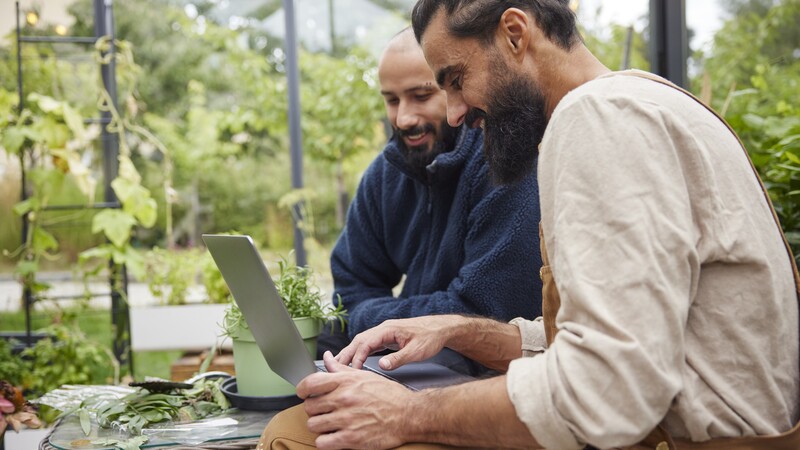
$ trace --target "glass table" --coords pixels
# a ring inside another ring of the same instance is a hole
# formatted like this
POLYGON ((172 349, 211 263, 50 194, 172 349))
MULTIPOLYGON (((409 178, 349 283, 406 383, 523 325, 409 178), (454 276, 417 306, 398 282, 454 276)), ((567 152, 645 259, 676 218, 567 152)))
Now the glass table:
MULTIPOLYGON (((232 409, 223 415, 191 423, 177 424, 166 424, 143 430, 143 435, 149 436, 147 442, 141 445, 141 449, 152 448, 162 448, 171 450, 192 449, 227 450, 254 449, 265 426, 278 411, 248 411, 232 409)), ((70 414, 62 419, 54 428, 50 435, 40 443, 39 450, 112 450, 116 448, 113 444, 107 444, 113 440, 122 441, 129 439, 130 435, 114 429, 101 428, 92 420, 90 433, 85 435, 77 414, 70 414)))

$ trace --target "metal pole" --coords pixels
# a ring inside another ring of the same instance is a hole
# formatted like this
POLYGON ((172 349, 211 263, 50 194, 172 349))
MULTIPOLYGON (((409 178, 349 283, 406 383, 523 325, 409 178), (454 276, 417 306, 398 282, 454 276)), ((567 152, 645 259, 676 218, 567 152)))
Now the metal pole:
MULTIPOLYGON (((302 152, 300 114, 299 83, 299 76, 294 8, 294 0, 282 0, 285 14, 286 44, 286 69, 289 106, 288 110, 290 130, 290 152, 292 189, 299 189, 303 188, 302 169, 302 152)), ((302 202, 293 205, 294 231, 294 249, 297 266, 306 266, 307 260, 303 241, 304 234, 300 227, 300 223, 304 222, 302 202)))
POLYGON ((331 55, 336 56, 337 54, 335 32, 335 28, 334 9, 333 0, 328 0, 329 18, 330 37, 331 45, 331 55))
MULTIPOLYGON (((109 59, 109 63, 101 65, 101 75, 104 88, 113 102, 109 106, 117 109, 117 90, 115 76, 115 50, 113 30, 112 5, 112 0, 94 0, 95 12, 95 34, 98 39, 109 35, 109 49, 107 55, 112 55, 109 59)), ((118 173, 119 142, 117 133, 110 133, 107 128, 112 118, 111 111, 103 110, 101 114, 101 139, 103 147, 104 202, 114 203, 119 202, 110 184, 118 173)))
POLYGON ((627 28, 626 35, 625 45, 624 47, 622 64, 621 65, 620 70, 626 70, 630 69, 630 57, 632 49, 632 41, 634 29, 632 25, 627 28))
MULTIPOLYGON (((122 367, 128 363, 130 375, 134 370, 130 341, 129 312, 126 300, 127 294, 127 272, 125 266, 119 267, 111 261, 109 265, 109 281, 111 288, 111 317, 114 328, 113 348, 115 356, 122 367)), ((94 0, 95 24, 95 34, 98 39, 107 36, 109 45, 108 51, 104 56, 109 56, 108 63, 101 65, 101 76, 104 88, 110 98, 111 104, 107 106, 118 111, 117 89, 115 74, 115 41, 113 14, 113 0, 94 0)), ((118 200, 110 183, 118 176, 119 162, 119 135, 108 131, 108 126, 112 119, 112 113, 108 110, 102 110, 100 121, 102 125, 101 138, 103 149, 104 201, 111 204, 117 204, 118 200)))
MULTIPOLYGON (((20 5, 18 0, 16 2, 16 26, 17 48, 17 57, 18 93, 19 98, 18 109, 20 114, 24 108, 22 73, 21 43, 20 14, 20 5)), ((23 190, 23 196, 24 194, 24 188, 23 190)))
POLYGON ((688 41, 685 16, 685 0, 650 0, 650 53, 651 71, 666 78, 681 87, 687 87, 686 63, 688 56, 688 41))
MULTIPOLYGON (((17 87, 19 100, 18 103, 18 113, 21 118, 24 107, 23 76, 22 66, 21 47, 20 8, 19 0, 16 3, 16 26, 17 48, 17 66, 18 83, 17 87)), ((29 347, 33 345, 31 316, 32 306, 35 300, 29 284, 23 281, 23 300, 25 312, 26 341, 25 344, 29 347)), ((19 155, 21 178, 21 191, 20 196, 22 202, 28 199, 26 184, 25 156, 26 148, 19 148, 19 155)), ((29 217, 27 212, 22 215, 22 224, 21 235, 22 245, 26 245, 29 231, 29 217)))

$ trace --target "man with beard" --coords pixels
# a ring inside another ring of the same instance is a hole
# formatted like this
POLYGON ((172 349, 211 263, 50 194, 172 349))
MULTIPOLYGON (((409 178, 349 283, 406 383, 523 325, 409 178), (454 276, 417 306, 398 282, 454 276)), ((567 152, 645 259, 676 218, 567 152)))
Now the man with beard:
POLYGON ((291 431, 297 442, 324 448, 391 448, 407 442, 433 442, 473 447, 578 449, 582 448, 693 449, 800 449, 797 270, 764 189, 736 136, 711 110, 664 80, 642 72, 611 73, 582 44, 567 0, 418 0, 411 20, 437 83, 446 90, 448 123, 486 127, 486 150, 494 176, 507 181, 524 176, 538 152, 542 245, 543 321, 514 320, 509 324, 458 315, 423 317, 386 323, 359 335, 335 357, 324 355, 328 374, 311 374, 296 387, 305 405, 274 417, 262 442, 277 445, 291 431), (448 388, 413 392, 358 369, 368 354, 386 346, 400 349, 380 359, 384 370, 422 359, 446 346, 506 374, 448 388))
MULTIPOLYGON (((537 273, 540 263, 537 240, 538 204, 535 178, 531 173, 515 186, 499 187, 490 180, 486 163, 481 154, 482 130, 448 126, 446 119, 446 97, 435 81, 412 31, 409 27, 393 38, 381 57, 378 70, 380 89, 394 134, 383 151, 365 172, 348 213, 346 225, 332 252, 331 269, 334 281, 334 300, 340 298, 349 315, 347 329, 343 331, 337 322, 328 324, 318 341, 319 359, 326 350, 336 353, 349 344, 352 337, 387 320, 435 314, 464 314, 485 316, 505 321, 518 317, 534 318, 540 314, 541 284, 537 273), (404 275, 405 280, 398 296, 392 294, 404 275)), ((475 375, 487 370, 449 350, 444 350, 434 361, 463 373, 475 375)))

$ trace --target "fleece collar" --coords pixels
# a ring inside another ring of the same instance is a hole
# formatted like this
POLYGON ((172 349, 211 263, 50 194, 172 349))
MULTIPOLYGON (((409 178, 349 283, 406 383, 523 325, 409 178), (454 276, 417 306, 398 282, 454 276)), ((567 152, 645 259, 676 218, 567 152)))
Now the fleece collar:
POLYGON ((458 132, 455 145, 453 150, 439 154, 431 164, 427 166, 428 180, 423 179, 411 170, 398 145, 398 137, 393 136, 387 144, 383 152, 386 159, 405 175, 417 181, 427 185, 432 185, 449 181, 452 176, 457 175, 469 159, 473 151, 480 151, 482 143, 482 133, 480 129, 472 129, 463 124, 458 132))

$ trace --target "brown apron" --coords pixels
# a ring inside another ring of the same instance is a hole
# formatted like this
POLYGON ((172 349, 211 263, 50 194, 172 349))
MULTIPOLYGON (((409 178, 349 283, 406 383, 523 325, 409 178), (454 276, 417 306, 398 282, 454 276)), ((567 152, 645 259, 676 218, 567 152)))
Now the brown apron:
MULTIPOLYGON (((655 429, 641 442, 626 449, 681 450, 753 450, 760 449, 783 450, 800 450, 800 422, 790 430, 779 435, 713 439, 705 442, 693 442, 673 438, 660 426, 655 429)), ((543 265, 540 271, 543 287, 543 301, 542 306, 544 327, 548 345, 552 344, 557 332, 556 318, 561 302, 547 256, 542 228, 540 223, 540 246, 543 265)), ((796 290, 800 299, 800 276, 790 247, 781 229, 780 224, 767 192, 740 139, 725 121, 713 110, 687 91, 666 80, 645 72, 629 71, 621 74, 646 78, 677 89, 694 99, 719 118, 737 138, 764 193, 765 198, 771 210, 776 224, 783 238, 786 249, 793 268, 796 290)))

